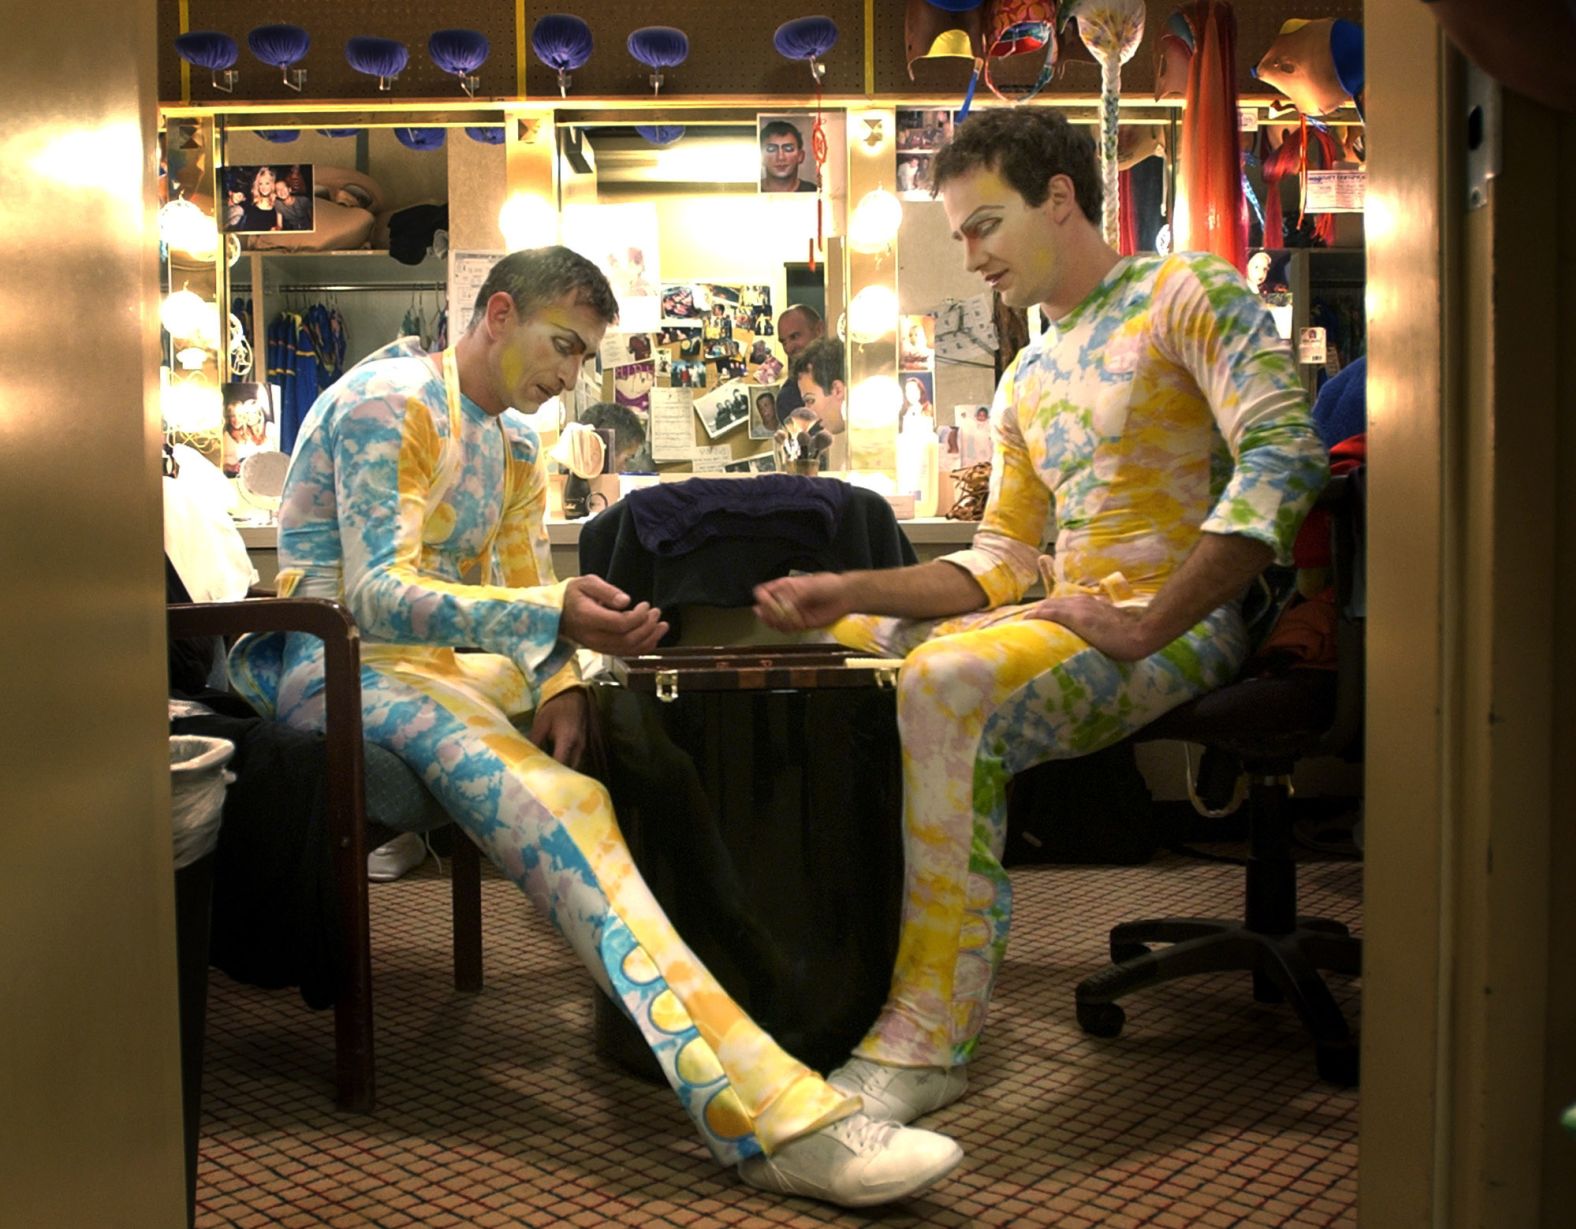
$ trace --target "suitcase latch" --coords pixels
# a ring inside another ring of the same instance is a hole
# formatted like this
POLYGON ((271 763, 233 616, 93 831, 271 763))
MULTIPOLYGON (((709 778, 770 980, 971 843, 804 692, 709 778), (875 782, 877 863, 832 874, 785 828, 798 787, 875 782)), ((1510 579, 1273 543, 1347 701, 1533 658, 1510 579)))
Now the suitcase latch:
POLYGON ((674 670, 662 670, 655 673, 655 693, 659 701, 666 703, 675 701, 678 696, 678 672, 674 670))
POLYGON ((871 670, 877 686, 883 689, 895 689, 904 659, 887 657, 849 657, 844 664, 850 668, 861 668, 871 670))

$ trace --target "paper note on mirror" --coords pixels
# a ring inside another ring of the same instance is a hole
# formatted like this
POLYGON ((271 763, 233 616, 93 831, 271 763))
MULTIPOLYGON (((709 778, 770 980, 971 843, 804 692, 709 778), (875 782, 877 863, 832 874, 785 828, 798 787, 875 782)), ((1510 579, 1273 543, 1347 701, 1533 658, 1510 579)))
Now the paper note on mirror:
POLYGON ((658 463, 691 460, 695 453, 692 401, 692 393, 688 389, 657 386, 650 389, 649 442, 652 459, 658 463))
POLYGON ((993 356, 998 344, 991 296, 987 293, 962 301, 950 300, 938 307, 935 314, 934 350, 936 361, 967 364, 984 362, 993 356))
POLYGON ((693 471, 698 474, 703 473, 725 473, 727 465, 733 460, 731 448, 727 445, 717 445, 715 446, 699 446, 694 449, 693 462, 693 471))

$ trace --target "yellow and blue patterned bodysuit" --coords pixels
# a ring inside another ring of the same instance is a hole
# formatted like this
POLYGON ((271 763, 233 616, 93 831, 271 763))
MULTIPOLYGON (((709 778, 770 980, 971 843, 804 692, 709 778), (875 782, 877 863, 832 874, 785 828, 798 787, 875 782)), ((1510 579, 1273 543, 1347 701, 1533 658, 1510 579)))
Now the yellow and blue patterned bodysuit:
MULTIPOLYGON (((544 521, 546 482, 536 433, 514 410, 494 418, 459 393, 450 351, 441 360, 392 347, 365 361, 319 398, 303 427, 283 493, 279 541, 281 594, 340 598, 348 604, 362 633, 364 736, 396 753, 416 771, 453 819, 555 924, 601 985, 635 1021, 718 1161, 731 1164, 855 1112, 858 1106, 779 1048, 724 992, 676 933, 631 861, 604 788, 533 746, 512 721, 574 681, 568 644, 558 636, 564 586, 554 582, 544 521)), ((232 657, 238 688, 299 729, 323 728, 322 647, 314 637, 292 634, 272 675, 263 649, 243 643, 232 657)))
POLYGON ((888 1002, 855 1053, 899 1066, 949 1066, 969 1060, 984 1024, 991 986, 1006 948, 1012 889, 999 861, 1005 830, 1005 785, 1013 774, 1042 761, 1085 754, 1117 742, 1179 704, 1230 680, 1246 655, 1246 638, 1236 603, 1226 605, 1147 660, 1125 663, 1107 658, 1060 624, 1024 617, 1029 605, 1016 605, 1036 579, 1040 548, 1055 527, 1053 594, 1096 593, 1128 607, 1148 604, 1205 533, 1240 534, 1266 543, 1286 562, 1296 529, 1326 480, 1326 464, 1290 354, 1263 306, 1231 267, 1211 255, 1121 259, 1085 300, 1021 353, 998 387, 991 495, 971 549, 945 557, 974 576, 989 598, 986 610, 956 618, 922 621, 853 616, 832 628, 837 639, 868 651, 905 655, 897 695, 904 767, 906 890, 901 941, 888 1002))

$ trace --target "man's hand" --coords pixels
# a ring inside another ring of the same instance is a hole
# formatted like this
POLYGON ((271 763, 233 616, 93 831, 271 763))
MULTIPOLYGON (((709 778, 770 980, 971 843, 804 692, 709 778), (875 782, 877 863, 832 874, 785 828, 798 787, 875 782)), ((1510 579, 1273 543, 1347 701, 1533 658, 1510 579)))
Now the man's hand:
POLYGON ((660 610, 643 601, 631 609, 629 596, 599 577, 587 575, 571 579, 566 586, 560 625, 561 634, 575 643, 597 652, 624 657, 638 655, 652 650, 668 631, 668 625, 661 621, 660 610))
POLYGON ((1051 621, 1066 627, 1103 654, 1117 661, 1137 661, 1158 652, 1168 641, 1158 641, 1145 619, 1145 610, 1119 607, 1102 598, 1082 595, 1046 598, 1028 612, 1028 617, 1051 621))
POLYGON ((528 737, 532 743, 568 767, 577 768, 586 749, 589 711, 589 701, 583 688, 575 687, 558 694, 542 704, 536 711, 528 737))
POLYGON ((853 610, 844 575, 836 573, 816 573, 808 575, 779 578, 756 587, 754 612, 763 623, 777 631, 794 632, 827 627, 853 610))

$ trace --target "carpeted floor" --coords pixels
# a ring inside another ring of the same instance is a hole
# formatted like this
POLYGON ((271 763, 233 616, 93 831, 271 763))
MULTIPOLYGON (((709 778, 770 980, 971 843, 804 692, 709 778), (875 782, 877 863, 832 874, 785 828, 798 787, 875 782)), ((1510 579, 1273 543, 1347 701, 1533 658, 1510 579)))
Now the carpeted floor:
MULTIPOLYGON (((715 1166, 670 1094, 602 1062, 590 1047, 591 980, 506 881, 484 880, 487 985, 479 997, 454 994, 449 977, 447 886, 432 865, 398 883, 372 886, 379 1107, 373 1116, 340 1115, 332 1106, 332 1014, 307 1011, 293 991, 263 992, 212 975, 196 1218, 199 1226, 483 1226, 1054 1225, 1061 1229, 1225 1229, 1230 1226, 1326 1226, 1355 1224, 1357 1095, 1316 1081, 1311 1048, 1289 1008, 1254 1003, 1246 975, 1221 975, 1149 990, 1128 1000, 1128 1026, 1118 1040, 1085 1038, 1073 1018, 1073 985, 1105 961, 1105 932, 1116 921, 1157 914, 1234 914, 1240 909, 1241 869, 1167 855, 1143 868, 1031 868, 1014 871, 1017 918, 969 1096, 923 1123, 958 1138, 967 1157, 954 1176, 919 1198, 868 1215, 758 1194, 715 1166)), ((1303 909, 1359 926, 1361 867, 1352 861, 1314 861, 1302 867, 1303 909)), ((1356 1025, 1357 983, 1333 977, 1337 997, 1356 1025)))

